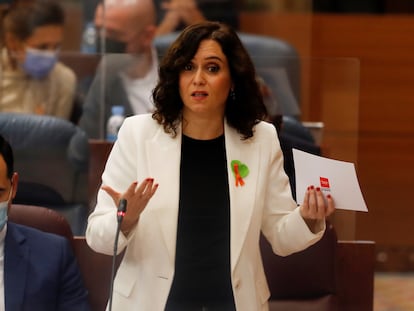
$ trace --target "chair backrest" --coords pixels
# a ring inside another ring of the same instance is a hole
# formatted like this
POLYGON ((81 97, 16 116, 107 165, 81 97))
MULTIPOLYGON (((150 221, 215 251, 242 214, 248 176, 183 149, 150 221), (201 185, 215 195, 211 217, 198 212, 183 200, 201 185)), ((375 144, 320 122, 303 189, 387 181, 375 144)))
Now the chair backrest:
MULTIPOLYGON (((300 301, 304 302, 331 296, 336 296, 336 285, 337 281, 336 270, 336 258, 337 236, 334 227, 327 221, 327 228, 322 239, 310 247, 304 250, 285 257, 278 256, 274 254, 269 244, 262 235, 261 240, 261 250, 263 262, 271 294, 271 301, 279 302, 288 301, 300 301)), ((296 310, 301 310, 297 305, 296 310)))
POLYGON ((102 55, 100 54, 90 54, 79 52, 70 52, 66 51, 59 54, 59 60, 64 64, 71 68, 74 72, 78 80, 81 81, 86 78, 93 77, 95 74, 102 55))
MULTIPOLYGON (((278 38, 268 36, 238 32, 239 37, 247 50, 255 66, 257 73, 271 90, 275 100, 276 109, 278 114, 288 115, 298 117, 300 114, 300 95, 301 91, 300 70, 300 60, 299 55, 295 47, 286 41, 278 38)), ((159 56, 162 57, 166 52, 169 47, 179 34, 179 32, 174 32, 168 34, 156 37, 154 42, 159 56)))
MULTIPOLYGON (((77 83, 77 87, 74 101, 74 105, 71 114, 70 121, 75 124, 78 124, 83 112, 83 104, 96 73, 96 70, 101 59, 102 54, 90 54, 79 52, 64 51, 59 54, 59 61, 67 66, 72 69, 76 76, 77 83)), ((92 0, 88 0, 88 2, 92 0)))
POLYGON ((44 207, 27 205, 13 204, 9 210, 8 215, 8 221, 38 229, 42 231, 52 233, 66 237, 70 242, 73 248, 73 236, 71 228, 68 222, 62 215, 55 211, 44 207))
POLYGON ((83 131, 68 121, 57 117, 14 113, 0 113, 0 134, 7 139, 13 148, 15 160, 15 170, 19 172, 21 181, 45 185, 53 189, 63 197, 64 201, 69 203, 78 202, 87 202, 87 178, 89 155, 88 139, 83 131))
POLYGON ((88 183, 89 149, 87 136, 81 129, 69 121, 56 117, 14 113, 0 113, 0 134, 9 141, 13 149, 15 162, 15 169, 19 174, 19 185, 14 203, 42 206, 58 210, 64 214, 70 223, 74 232, 78 235, 83 234, 86 227, 86 220, 89 209, 88 200, 88 183))

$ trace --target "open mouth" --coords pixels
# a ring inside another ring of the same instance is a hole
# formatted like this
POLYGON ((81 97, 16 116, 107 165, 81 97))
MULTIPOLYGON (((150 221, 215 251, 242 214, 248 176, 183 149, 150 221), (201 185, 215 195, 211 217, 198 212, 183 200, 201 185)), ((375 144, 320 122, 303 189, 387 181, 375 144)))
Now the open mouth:
POLYGON ((207 97, 208 95, 208 93, 206 92, 197 91, 192 93, 191 94, 192 97, 196 97, 200 98, 203 97, 207 97))

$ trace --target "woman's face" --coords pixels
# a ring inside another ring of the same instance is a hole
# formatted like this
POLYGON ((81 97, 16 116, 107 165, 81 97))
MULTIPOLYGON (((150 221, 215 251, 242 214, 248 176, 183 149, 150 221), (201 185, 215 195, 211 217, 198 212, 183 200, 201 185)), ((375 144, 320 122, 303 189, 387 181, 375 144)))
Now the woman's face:
POLYGON ((232 85, 232 81, 227 58, 224 54, 219 44, 213 40, 209 39, 201 41, 197 51, 193 58, 179 74, 179 89, 180 95, 184 104, 183 113, 185 117, 193 115, 210 118, 224 117, 226 102, 232 85))
POLYGON ((15 57, 17 57, 20 61, 24 61, 25 52, 26 48, 30 48, 43 51, 51 51, 49 52, 57 51, 61 46, 63 39, 63 27, 59 25, 47 25, 45 26, 41 26, 36 28, 33 33, 30 37, 23 41, 19 40, 14 36, 9 37, 9 48, 15 57))

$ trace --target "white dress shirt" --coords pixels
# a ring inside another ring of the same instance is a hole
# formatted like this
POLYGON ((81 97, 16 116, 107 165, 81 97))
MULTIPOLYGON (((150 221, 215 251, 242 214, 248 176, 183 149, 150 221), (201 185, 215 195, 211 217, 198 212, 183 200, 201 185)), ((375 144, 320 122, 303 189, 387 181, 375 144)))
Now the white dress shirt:
POLYGON ((134 114, 138 114, 151 113, 154 111, 154 104, 152 98, 152 92, 158 80, 158 60, 155 48, 152 53, 152 65, 148 73, 142 78, 134 79, 128 76, 125 72, 121 72, 121 77, 130 103, 133 110, 134 114))

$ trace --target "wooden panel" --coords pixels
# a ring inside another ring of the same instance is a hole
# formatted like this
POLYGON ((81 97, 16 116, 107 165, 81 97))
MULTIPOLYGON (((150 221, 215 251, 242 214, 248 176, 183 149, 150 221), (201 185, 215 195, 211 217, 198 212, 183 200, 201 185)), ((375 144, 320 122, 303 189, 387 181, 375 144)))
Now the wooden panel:
MULTIPOLYGON (((328 69, 330 78, 326 79, 326 69, 315 65, 318 59, 327 61, 340 58, 353 58, 359 62, 358 96, 352 99, 358 102, 357 110, 350 112, 356 114, 357 123, 356 148, 355 141, 344 143, 342 150, 337 149, 338 143, 334 131, 325 137, 324 145, 329 152, 334 143, 334 155, 351 158, 353 153, 348 153, 350 145, 355 149, 357 169, 361 187, 370 212, 356 214, 356 239, 375 239, 379 248, 393 250, 397 253, 406 255, 397 256, 402 261, 412 262, 412 252, 398 250, 414 245, 414 235, 410 234, 414 215, 414 206, 409 195, 414 187, 414 179, 412 169, 414 161, 414 69, 414 38, 414 19, 410 15, 328 14, 314 14, 310 17, 305 15, 289 14, 282 17, 274 12, 263 15, 259 13, 245 13, 241 23, 245 31, 251 30, 259 33, 279 36, 294 43, 303 59, 311 55, 310 64, 303 69, 302 86, 303 110, 305 119, 316 121, 324 118, 327 94, 331 99, 340 100, 341 105, 346 105, 345 93, 330 93, 333 86, 329 79, 343 78, 344 71, 335 74, 332 69, 328 69), (306 30, 302 36, 295 30, 305 25, 309 26, 311 34, 306 30), (301 25, 285 29, 293 24, 301 25), (310 43, 310 51, 305 47, 310 43), (299 43, 301 37, 305 43, 299 43)), ((393 262, 392 267, 408 266, 404 263, 400 264, 393 262)), ((342 226, 351 225, 345 218, 342 226)), ((387 269, 387 263, 381 262, 381 267, 387 269)), ((327 118, 332 122, 332 110, 327 118)), ((340 229, 337 235, 341 237, 340 229)))
POLYGON ((379 245, 414 245, 414 236, 408 233, 412 232, 414 211, 410 194, 414 186, 414 175, 412 170, 414 161, 414 136, 409 137, 377 133, 372 135, 363 135, 360 139, 359 165, 360 169, 360 180, 368 203, 369 213, 358 215, 358 235, 370 239, 375 239, 379 245))
POLYGON ((337 248, 337 262, 338 280, 337 289, 340 308, 339 311, 373 311, 374 276, 375 260, 375 244, 371 241, 338 241, 337 248))
POLYGON ((312 53, 313 57, 354 57, 360 59, 360 79, 361 83, 360 94, 361 98, 360 107, 360 129, 364 131, 402 131, 413 130, 414 109, 409 109, 414 100, 414 93, 412 89, 414 78, 414 71, 406 69, 414 65, 412 54, 414 50, 414 41, 411 34, 414 30, 414 22, 412 18, 407 16, 347 15, 314 15, 313 22, 312 53))
MULTIPOLYGON (((340 306, 339 311, 372 311, 373 307, 374 255, 375 244, 371 242, 355 241, 338 241, 336 252, 337 285, 338 301, 340 306)), ((107 302, 110 286, 112 266, 112 257, 94 252, 86 243, 85 237, 74 237, 75 252, 85 284, 89 292, 89 300, 93 311, 104 311, 107 302)), ((123 253, 116 258, 115 269, 119 266, 123 253)))
POLYGON ((101 184, 101 176, 103 172, 107 159, 112 148, 113 144, 109 142, 101 140, 94 140, 89 140, 90 152, 90 161, 88 181, 89 185, 88 184, 89 200, 89 204, 91 211, 94 209, 96 202, 96 198, 99 188, 101 184))
MULTIPOLYGON (((241 17, 241 27, 242 31, 278 37, 287 41, 296 47, 301 59, 301 99, 302 121, 322 121, 325 125, 323 132, 323 143, 328 156, 338 159, 355 162, 357 161, 358 135, 359 74, 359 64, 357 59, 340 59, 317 57, 311 57, 313 15, 305 13, 245 12, 241 17)), ((355 213, 339 211, 331 220, 337 230, 339 239, 355 239, 355 213)))
MULTIPOLYGON (((398 248, 404 248, 408 245, 414 245, 414 236, 409 234, 414 215, 413 204, 408 194, 414 189, 414 178, 411 170, 414 162, 414 93, 412 89, 414 82, 413 59, 414 41, 411 35, 414 31, 414 20, 408 16, 386 15, 381 16, 371 15, 314 15, 313 23, 312 53, 314 57, 343 57, 352 56, 358 58, 360 62, 359 142, 357 164, 361 187, 368 205, 369 213, 357 213, 356 237, 360 239, 371 239, 376 241, 379 248, 386 246, 388 250, 396 249, 395 253, 401 253, 398 248)), ((408 258, 401 256, 395 256, 388 269, 386 259, 377 268, 388 270, 405 266, 402 262, 407 262, 408 258), (402 261, 399 265, 396 260, 402 261)))
MULTIPOLYGON (((113 257, 108 255, 101 254, 93 251, 87 244, 85 237, 74 237, 74 251, 78 261, 80 270, 83 277, 84 284, 88 291, 90 305, 92 311, 105 311, 109 296, 113 264, 113 257)), ((117 256, 115 264, 115 271, 116 271, 123 257, 123 252, 117 256)))
POLYGON ((288 41, 299 50, 302 55, 309 54, 311 46, 311 38, 312 34, 311 30, 312 20, 312 15, 305 13, 297 13, 293 14, 287 13, 279 13, 270 11, 268 12, 242 12, 240 15, 240 30, 246 32, 271 36, 286 40, 288 41))
POLYGON ((80 4, 68 3, 64 3, 65 17, 64 37, 64 41, 62 47, 62 51, 80 51, 80 48, 83 24, 84 20, 83 19, 83 13, 80 4))

